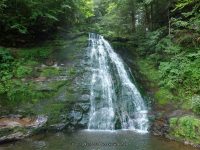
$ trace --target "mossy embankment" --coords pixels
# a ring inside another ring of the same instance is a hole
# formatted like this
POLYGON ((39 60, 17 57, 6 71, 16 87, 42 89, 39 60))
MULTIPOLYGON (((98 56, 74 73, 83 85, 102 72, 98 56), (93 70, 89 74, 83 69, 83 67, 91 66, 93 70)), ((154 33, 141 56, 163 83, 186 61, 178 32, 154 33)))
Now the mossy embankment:
MULTIPOLYGON (((155 135, 159 135, 188 144, 199 147, 200 143, 199 136, 199 126, 200 120, 199 115, 194 112, 193 107, 192 97, 188 96, 183 96, 176 94, 176 91, 172 91, 165 87, 160 86, 160 74, 159 70, 155 67, 154 63, 150 59, 146 58, 137 57, 136 61, 139 72, 142 78, 142 83, 145 88, 151 97, 153 98, 151 114, 150 116, 154 116, 152 120, 152 128, 150 129, 155 135)), ((178 91, 183 89, 177 89, 178 91)))
POLYGON ((173 58, 169 58, 166 54, 159 54, 159 60, 155 60, 154 56, 152 56, 156 54, 151 54, 145 56, 136 50, 134 53, 137 53, 134 58, 135 62, 135 67, 138 68, 139 80, 142 85, 147 93, 153 98, 152 106, 152 110, 150 116, 154 115, 153 119, 151 116, 152 126, 151 130, 154 134, 164 136, 171 139, 179 141, 196 146, 200 146, 199 133, 199 124, 200 120, 199 115, 199 100, 200 102, 198 91, 199 91, 198 82, 199 78, 195 72, 199 69, 198 57, 195 57, 198 52, 193 51, 189 51, 183 55, 179 56, 169 56, 173 58), (192 60, 187 56, 192 55, 195 56, 192 60))

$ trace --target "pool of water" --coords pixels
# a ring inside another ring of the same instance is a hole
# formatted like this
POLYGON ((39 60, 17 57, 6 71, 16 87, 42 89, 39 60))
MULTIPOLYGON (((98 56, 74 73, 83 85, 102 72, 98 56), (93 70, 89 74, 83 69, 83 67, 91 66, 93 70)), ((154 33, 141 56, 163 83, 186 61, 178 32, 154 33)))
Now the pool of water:
POLYGON ((153 136, 149 134, 143 134, 135 133, 131 131, 117 131, 113 132, 105 131, 106 132, 98 131, 90 131, 84 130, 86 131, 79 131, 71 133, 65 133, 61 132, 57 133, 47 133, 39 135, 20 141, 8 144, 0 145, 0 150, 198 150, 190 146, 187 146, 177 142, 172 141, 162 138, 153 136))

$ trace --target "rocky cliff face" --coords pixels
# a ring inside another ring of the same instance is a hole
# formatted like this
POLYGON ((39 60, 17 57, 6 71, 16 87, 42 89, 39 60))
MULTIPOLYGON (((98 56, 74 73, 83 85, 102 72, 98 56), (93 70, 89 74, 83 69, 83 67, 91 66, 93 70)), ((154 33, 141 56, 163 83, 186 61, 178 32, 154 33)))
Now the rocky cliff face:
POLYGON ((89 81, 90 79, 87 73, 88 62, 87 61, 87 35, 81 34, 74 38, 70 38, 69 39, 70 35, 60 38, 62 43, 59 47, 55 52, 53 56, 53 62, 46 64, 46 60, 43 64, 38 65, 34 68, 39 76, 26 79, 22 82, 30 82, 34 84, 35 92, 42 94, 42 99, 38 101, 31 100, 28 102, 21 103, 11 107, 1 106, 0 129, 0 143, 23 139, 23 138, 42 131, 51 130, 51 131, 83 129, 87 128, 87 124, 89 119, 90 102, 89 89, 89 81))

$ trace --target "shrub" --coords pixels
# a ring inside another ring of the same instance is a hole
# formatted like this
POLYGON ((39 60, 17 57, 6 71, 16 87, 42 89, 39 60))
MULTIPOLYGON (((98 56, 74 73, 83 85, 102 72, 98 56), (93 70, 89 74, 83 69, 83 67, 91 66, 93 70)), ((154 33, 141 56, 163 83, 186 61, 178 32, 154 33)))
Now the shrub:
POLYGON ((12 78, 13 76, 12 70, 13 70, 14 59, 11 54, 7 49, 3 48, 0 47, 0 81, 5 81, 12 78))
POLYGON ((3 84, 1 82, 0 84, 0 94, 4 94, 6 92, 3 84))
POLYGON ((173 95, 172 94, 169 90, 162 88, 160 90, 156 92, 155 97, 156 101, 160 104, 166 104, 172 100, 173 99, 173 95))
POLYGON ((31 67, 25 66, 19 66, 16 70, 16 77, 21 78, 23 78, 31 74, 33 70, 31 67))
POLYGON ((173 43, 172 39, 169 37, 164 37, 166 38, 162 38, 158 43, 156 46, 156 51, 161 53, 161 54, 165 53, 170 54, 174 54, 172 55, 179 53, 181 49, 177 44, 173 43))
POLYGON ((182 139, 187 140, 187 141, 199 144, 200 136, 200 121, 199 119, 194 117, 195 116, 182 116, 184 117, 176 118, 170 118, 169 123, 170 121, 170 135, 179 139, 179 138, 182 139))
POLYGON ((159 67, 160 77, 161 81, 160 82, 161 85, 171 89, 183 88, 187 92, 188 92, 192 94, 198 93, 200 90, 199 84, 200 80, 200 73, 199 75, 200 69, 200 59, 200 53, 191 53, 190 51, 190 53, 186 55, 181 54, 171 58, 171 59, 165 62, 161 62, 159 67))
POLYGON ((41 47, 43 48, 38 48, 26 49, 20 50, 19 54, 18 54, 20 58, 24 58, 26 60, 37 60, 44 59, 48 58, 51 53, 52 53, 52 49, 48 47, 41 47))

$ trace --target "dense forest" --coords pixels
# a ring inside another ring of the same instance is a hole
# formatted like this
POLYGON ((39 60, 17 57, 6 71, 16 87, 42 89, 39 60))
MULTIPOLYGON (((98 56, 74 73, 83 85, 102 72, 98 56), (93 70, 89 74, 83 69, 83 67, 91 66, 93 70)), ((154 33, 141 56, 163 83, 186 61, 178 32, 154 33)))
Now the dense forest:
MULTIPOLYGON (((167 120, 171 129, 168 134, 180 141, 184 140, 194 144, 200 144, 200 115, 200 111, 200 0, 44 0, 0 0, 0 110, 0 115, 7 115, 13 113, 17 113, 16 108, 21 109, 20 105, 33 105, 39 102, 43 99, 49 98, 56 94, 55 90, 67 83, 59 82, 53 83, 53 90, 38 90, 38 85, 34 82, 37 80, 46 80, 59 75, 63 70, 59 68, 53 67, 55 59, 54 55, 58 49, 62 49, 64 45, 69 43, 79 36, 84 36, 74 44, 81 47, 85 47, 86 35, 90 32, 94 32, 102 35, 113 43, 113 47, 122 51, 127 51, 134 62, 134 67, 138 69, 138 74, 141 86, 150 96, 153 100, 151 101, 152 107, 161 108, 171 107, 170 111, 179 110, 191 116, 178 116, 167 120), (41 69, 37 66, 44 63, 47 67, 41 69), (65 38, 64 32, 68 36, 65 38)), ((70 67, 67 71, 69 75, 74 75, 77 73, 76 68, 70 67)), ((53 111, 54 116, 59 115, 60 107, 56 105, 53 111)), ((32 109, 31 112, 25 110, 24 114, 30 115, 35 114, 32 109)), ((156 120, 153 116, 150 120, 156 120)), ((70 61, 75 58, 69 58, 70 61)), ((55 121, 55 117, 51 120, 55 121)))
POLYGON ((64 24, 66 28, 70 28, 73 24, 79 24, 87 19, 93 15, 92 10, 92 2, 88 0, 72 1, 74 0, 67 1, 63 0, 53 1, 44 1, 36 0, 32 1, 20 0, 12 0, 10 1, 6 0, 2 0, 0 4, 1 16, 1 43, 5 44, 9 44, 15 46, 15 44, 20 43, 22 44, 28 41, 33 40, 37 40, 40 34, 46 34, 50 31, 56 30, 57 26, 61 26, 64 24))

